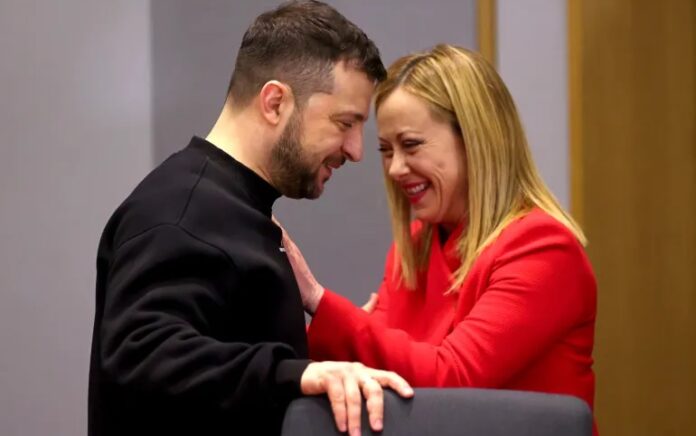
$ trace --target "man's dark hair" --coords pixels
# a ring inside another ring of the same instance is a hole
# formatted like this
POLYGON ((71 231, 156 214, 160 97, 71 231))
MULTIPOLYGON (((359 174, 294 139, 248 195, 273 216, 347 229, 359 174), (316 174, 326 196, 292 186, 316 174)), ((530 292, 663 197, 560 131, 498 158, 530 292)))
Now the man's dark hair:
POLYGON ((238 54, 228 93, 237 109, 246 107, 268 80, 278 80, 291 86, 297 105, 301 105, 314 92, 331 92, 333 88, 333 68, 338 61, 345 61, 351 67, 363 72, 372 80, 379 82, 387 76, 377 48, 364 32, 329 5, 318 1, 290 1, 257 17, 244 35, 238 54))

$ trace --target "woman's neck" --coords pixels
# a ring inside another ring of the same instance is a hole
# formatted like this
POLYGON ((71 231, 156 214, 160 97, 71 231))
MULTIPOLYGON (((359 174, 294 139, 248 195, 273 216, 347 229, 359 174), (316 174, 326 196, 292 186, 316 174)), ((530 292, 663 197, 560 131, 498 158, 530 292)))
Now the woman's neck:
POLYGON ((454 227, 449 226, 441 224, 437 226, 438 235, 441 245, 444 245, 453 231, 454 227))

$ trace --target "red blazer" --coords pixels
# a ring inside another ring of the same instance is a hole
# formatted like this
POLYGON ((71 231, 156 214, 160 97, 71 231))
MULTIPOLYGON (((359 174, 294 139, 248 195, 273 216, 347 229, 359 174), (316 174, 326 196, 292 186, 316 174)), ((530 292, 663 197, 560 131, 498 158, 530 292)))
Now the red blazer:
POLYGON ((343 297, 327 290, 308 329, 310 357, 315 360, 336 360, 359 361, 369 366, 397 372, 416 387, 469 387, 496 388, 570 394, 581 398, 593 407, 595 377, 592 368, 592 355, 596 309, 596 282, 591 266, 581 245, 567 228, 541 210, 535 209, 505 228, 496 240, 481 253, 457 293, 444 295, 450 284, 450 277, 459 264, 454 251, 455 240, 461 230, 455 231, 443 247, 434 231, 429 264, 417 291, 406 290, 395 281, 392 273, 398 261, 393 245, 387 258, 384 280, 379 291, 379 301, 374 313, 369 315, 343 297))

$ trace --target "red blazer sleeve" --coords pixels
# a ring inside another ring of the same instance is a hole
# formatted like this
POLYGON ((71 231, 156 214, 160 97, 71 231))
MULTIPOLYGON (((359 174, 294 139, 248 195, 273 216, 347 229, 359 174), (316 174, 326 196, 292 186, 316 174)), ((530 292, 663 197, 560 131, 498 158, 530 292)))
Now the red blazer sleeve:
MULTIPOLYGON (((369 366, 398 372, 414 386, 447 387, 497 387, 505 384, 519 371, 532 362, 577 324, 594 321, 595 287, 594 276, 582 249, 571 233, 559 223, 548 221, 503 232, 497 241, 489 247, 487 279, 472 309, 463 316, 441 343, 435 344, 415 341, 403 330, 388 328, 378 316, 374 319, 346 299, 330 291, 325 293, 309 329, 309 345, 311 357, 318 360, 358 360, 369 366)), ((387 263, 386 278, 379 296, 396 294, 389 289, 391 262, 387 263)), ((481 267, 475 263, 463 287, 474 286, 470 281, 473 270, 481 267)))
POLYGON ((395 251, 393 245, 387 256, 385 264, 386 266, 383 280, 379 290, 378 291, 378 300, 374 310, 369 316, 373 323, 377 324, 386 325, 388 315, 390 294, 389 296, 390 282, 392 280, 395 251))

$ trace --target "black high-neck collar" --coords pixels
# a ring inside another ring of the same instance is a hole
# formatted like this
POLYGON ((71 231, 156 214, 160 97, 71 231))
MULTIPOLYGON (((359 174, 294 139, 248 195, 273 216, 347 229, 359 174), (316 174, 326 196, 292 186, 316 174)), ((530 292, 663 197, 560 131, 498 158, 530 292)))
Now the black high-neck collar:
POLYGON ((252 170, 213 144, 206 140, 195 135, 191 140, 188 147, 194 149, 198 150, 203 153, 209 158, 228 170, 229 175, 237 184, 241 184, 242 191, 246 193, 250 201, 257 208, 270 216, 273 204, 281 195, 273 186, 252 170))

